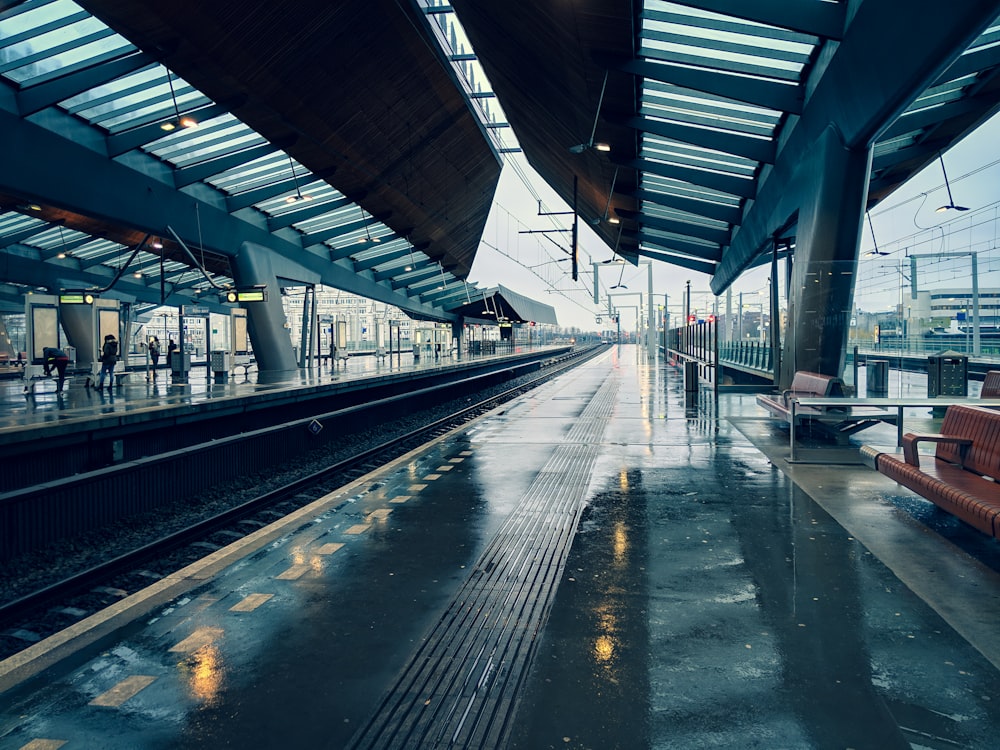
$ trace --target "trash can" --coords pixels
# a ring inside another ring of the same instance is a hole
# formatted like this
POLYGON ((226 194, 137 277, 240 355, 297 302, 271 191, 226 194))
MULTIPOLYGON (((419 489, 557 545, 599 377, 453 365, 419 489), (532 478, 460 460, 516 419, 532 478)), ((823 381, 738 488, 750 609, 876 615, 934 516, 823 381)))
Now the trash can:
POLYGON ((946 351, 928 357, 928 398, 935 398, 942 396, 949 396, 964 397, 968 396, 968 357, 957 352, 946 351))
POLYGON ((866 392, 868 397, 888 397, 889 363, 887 360, 867 360, 866 367, 866 392))

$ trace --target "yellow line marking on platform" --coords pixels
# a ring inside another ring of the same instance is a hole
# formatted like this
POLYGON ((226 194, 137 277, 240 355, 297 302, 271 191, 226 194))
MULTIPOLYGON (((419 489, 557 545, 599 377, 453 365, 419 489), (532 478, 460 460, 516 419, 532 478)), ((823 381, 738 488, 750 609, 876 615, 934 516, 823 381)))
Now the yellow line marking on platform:
POLYGON ((439 474, 433 473, 423 477, 424 481, 431 481, 439 479, 442 476, 439 474))
POLYGON ((463 456, 470 456, 474 455, 474 451, 470 451, 466 450, 468 451, 463 451, 458 455, 463 456))
POLYGON ((386 508, 381 508, 383 509, 378 509, 371 512, 368 517, 370 519, 376 519, 380 521, 385 521, 390 514, 392 513, 392 509, 386 508))
POLYGON ((190 653, 196 651, 204 646, 212 643, 222 636, 224 631, 220 628, 206 627, 202 627, 197 629, 190 635, 169 649, 170 652, 190 653))
POLYGON ((326 543, 315 550, 316 554, 321 555, 331 555, 340 549, 345 545, 342 543, 326 543))
POLYGON ((465 457, 460 456, 458 457, 454 457, 448 460, 453 464, 458 464, 464 462, 465 458, 465 457))
POLYGON ((407 502, 412 497, 408 495, 402 495, 394 498, 390 500, 391 503, 395 503, 399 504, 407 502))
POLYGON ((299 578, 310 569, 310 565, 303 563, 293 565, 285 571, 275 577, 280 580, 294 580, 299 578))
POLYGON ((107 691, 93 699, 89 705, 109 707, 119 707, 157 679, 156 676, 134 675, 123 680, 107 691))
POLYGON ((426 489, 427 485, 425 484, 413 484, 408 488, 411 493, 416 493, 426 489))
POLYGON ((357 524, 345 530, 344 534, 358 535, 364 533, 372 527, 368 524, 357 524))
POLYGON ((442 465, 437 468, 436 471, 441 472, 447 472, 453 470, 454 466, 452 465, 442 465))
POLYGON ((66 740, 60 740, 36 738, 21 747, 20 750, 56 750, 69 742, 66 740))
POLYGON ((230 611, 243 612, 249 612, 254 610, 273 597, 273 594, 254 593, 247 596, 242 600, 230 608, 230 611))

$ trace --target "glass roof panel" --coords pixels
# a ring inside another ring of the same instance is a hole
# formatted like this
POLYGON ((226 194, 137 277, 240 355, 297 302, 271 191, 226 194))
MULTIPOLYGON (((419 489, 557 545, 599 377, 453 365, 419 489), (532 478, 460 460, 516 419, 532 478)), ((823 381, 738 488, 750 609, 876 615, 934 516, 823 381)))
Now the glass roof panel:
POLYGON ((641 153, 642 157, 669 163, 674 163, 734 175, 751 176, 758 166, 756 162, 745 158, 669 140, 659 136, 646 134, 643 138, 641 153))
POLYGON ((40 230, 48 224, 40 219, 15 212, 8 212, 0 215, 0 238, 21 232, 36 227, 40 230))
POLYGON ((41 77, 54 73, 62 75, 68 70, 113 54, 123 54, 136 48, 97 19, 85 14, 73 3, 55 3, 16 16, 0 23, 0 38, 7 39, 14 37, 22 40, 0 48, 0 71, 19 84, 26 85, 38 82, 41 77), (23 27, 18 32, 15 26, 33 20, 35 32, 23 27))
POLYGON ((733 207, 739 206, 740 201, 738 197, 719 191, 674 179, 648 173, 642 173, 640 181, 640 188, 655 193, 697 199, 733 207))
POLYGON ((188 129, 180 129, 158 140, 145 149, 150 153, 180 168, 205 161, 267 142, 264 138, 228 113, 199 124, 198 128, 188 129))
POLYGON ((703 227, 724 231, 729 230, 729 225, 725 222, 708 218, 695 214, 655 204, 650 202, 646 206, 643 213, 651 217, 665 219, 682 222, 703 227))
POLYGON ((225 193, 234 194, 245 190, 250 186, 259 186, 263 184, 269 184, 274 181, 276 175, 286 171, 291 174, 287 155, 280 151, 252 160, 240 166, 222 172, 205 181, 225 193))

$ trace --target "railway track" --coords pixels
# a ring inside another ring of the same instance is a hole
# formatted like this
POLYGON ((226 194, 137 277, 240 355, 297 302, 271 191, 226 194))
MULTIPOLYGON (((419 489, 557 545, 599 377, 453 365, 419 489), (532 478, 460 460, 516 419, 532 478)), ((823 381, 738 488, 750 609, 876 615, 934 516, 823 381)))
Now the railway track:
MULTIPOLYGON (((84 570, 65 577, 0 606, 0 656, 1 660, 178 570, 208 554, 356 480, 399 457, 464 425, 580 364, 602 350, 593 349, 554 365, 510 388, 470 403, 426 424, 264 493, 238 505, 84 570)), ((385 405, 376 401, 368 407, 375 413, 385 405)))

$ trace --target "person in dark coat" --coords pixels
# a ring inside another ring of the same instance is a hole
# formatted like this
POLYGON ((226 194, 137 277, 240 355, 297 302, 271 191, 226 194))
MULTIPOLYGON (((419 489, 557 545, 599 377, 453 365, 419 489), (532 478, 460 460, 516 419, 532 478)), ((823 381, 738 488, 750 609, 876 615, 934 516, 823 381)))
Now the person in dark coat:
POLYGON ((161 348, 158 337, 152 336, 148 344, 150 356, 152 361, 152 366, 154 371, 156 370, 160 358, 161 348))
POLYGON ((100 359, 102 366, 98 379, 96 387, 99 391, 103 386, 106 374, 109 380, 108 388, 109 392, 113 389, 114 383, 114 369, 118 359, 118 343, 113 335, 107 334, 105 338, 100 359))
POLYGON ((57 347, 43 347, 44 373, 48 377, 54 369, 58 377, 57 388, 57 392, 61 392, 65 381, 65 375, 69 360, 68 356, 65 351, 57 347))

